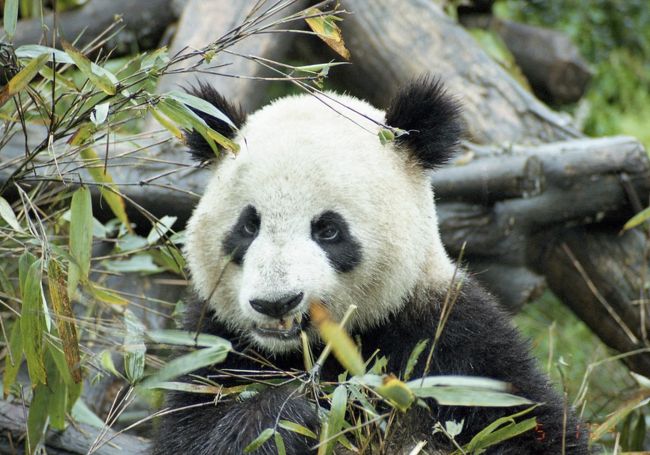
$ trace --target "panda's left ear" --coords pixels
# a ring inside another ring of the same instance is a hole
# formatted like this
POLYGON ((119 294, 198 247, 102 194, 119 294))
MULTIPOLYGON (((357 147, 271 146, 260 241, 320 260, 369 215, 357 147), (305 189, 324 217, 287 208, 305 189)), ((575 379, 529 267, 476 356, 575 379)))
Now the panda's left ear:
MULTIPOLYGON (((246 119, 246 115, 239 106, 229 102, 211 86, 200 81, 197 86, 188 88, 187 92, 210 103, 225 115, 237 128, 241 128, 246 119)), ((185 141, 189 148, 193 158, 202 163, 211 163, 215 161, 216 157, 214 152, 203 136, 195 130, 185 130, 185 141)), ((236 131, 229 124, 222 120, 199 110, 191 108, 196 114, 204 120, 209 127, 224 136, 230 139, 234 138, 236 131)))
POLYGON ((457 151, 464 128, 460 115, 461 111, 460 104, 453 98, 447 94, 442 84, 438 79, 427 76, 422 76, 403 87, 393 99, 386 112, 386 124, 392 127, 398 128, 409 133, 396 137, 395 143, 406 149, 420 165, 426 169, 434 169, 446 163, 457 151))

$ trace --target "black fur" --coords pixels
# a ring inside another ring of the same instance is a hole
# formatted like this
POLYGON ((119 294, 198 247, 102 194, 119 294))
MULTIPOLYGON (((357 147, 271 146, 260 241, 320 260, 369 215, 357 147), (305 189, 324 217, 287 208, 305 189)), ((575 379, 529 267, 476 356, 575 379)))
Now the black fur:
POLYGON ((447 95, 441 82, 437 79, 427 76, 423 76, 403 87, 393 99, 386 112, 386 122, 389 126, 401 129, 408 133, 395 138, 396 144, 404 146, 424 169, 434 169, 446 163, 456 153, 463 130, 463 126, 460 115, 460 105, 451 97, 447 95))
POLYGON ((338 271, 344 273, 353 270, 360 262, 362 257, 361 246, 357 239, 351 233, 348 224, 345 220, 339 213, 332 211, 327 211, 312 221, 311 226, 312 234, 312 238, 325 252, 332 266, 338 271), (318 234, 324 230, 332 227, 338 230, 338 234, 335 239, 327 240, 320 237, 318 234))
POLYGON ((253 206, 248 205, 241 213, 236 223, 224 240, 222 245, 225 256, 230 255, 232 262, 238 265, 242 264, 245 255, 248 249, 257 236, 257 232, 253 235, 246 231, 246 225, 256 226, 259 231, 261 220, 259 214, 253 206))
MULTIPOLYGON (((533 454, 556 455, 561 453, 562 439, 564 434, 567 455, 588 455, 587 432, 569 408, 566 426, 563 431, 564 403, 537 367, 529 352, 529 347, 491 297, 471 279, 467 279, 436 346, 428 375, 462 375, 490 377, 512 383, 516 393, 543 404, 532 412, 538 423, 538 428, 489 449, 488 454, 512 455, 533 454)), ((168 398, 168 407, 178 408, 202 402, 208 405, 164 416, 153 454, 190 453, 199 455, 240 453, 263 429, 272 426, 278 418, 292 420, 317 432, 317 415, 312 404, 289 386, 266 389, 254 398, 242 401, 230 399, 213 404, 209 397, 186 393, 175 393, 168 398)), ((422 291, 418 299, 405 302, 404 308, 379 327, 353 334, 360 340, 364 358, 368 358, 377 350, 388 359, 388 371, 398 374, 404 371, 409 355, 420 340, 432 338, 438 324, 444 293, 422 291)), ((441 433, 431 434, 435 422, 464 421, 463 431, 456 439, 461 444, 468 442, 471 437, 497 418, 517 412, 518 408, 486 408, 439 406, 432 400, 426 400, 430 410, 415 405, 394 427, 393 439, 388 441, 389 447, 398 447, 388 453, 400 453, 419 439, 428 439, 427 449, 453 449, 441 433)), ((230 354, 225 362, 198 372, 227 387, 241 383, 232 373, 237 370, 271 370, 252 359, 258 355, 252 351, 241 335, 214 321, 210 312, 202 318, 203 304, 197 303, 191 307, 186 325, 187 330, 199 330, 232 340, 235 351, 248 355, 230 354)), ((314 441, 280 429, 289 454, 307 454, 314 441)), ((269 361, 283 371, 294 371, 303 369, 302 353, 298 352, 287 355, 269 357, 269 361)), ((322 381, 335 381, 342 369, 331 356, 322 369, 322 381)), ((413 378, 423 375, 427 348, 415 368, 413 378)), ((274 442, 268 441, 256 454, 275 454, 274 442)))
MULTIPOLYGON (((189 88, 187 92, 210 103, 223 113, 237 128, 241 128, 246 119, 246 114, 242 111, 241 106, 235 105, 229 102, 211 86, 205 83, 199 82, 198 86, 189 88)), ((195 160, 201 163, 210 163, 215 161, 217 157, 210 146, 200 133, 195 130, 185 130, 185 141, 189 148, 192 156, 195 160)), ((208 126, 225 137, 232 139, 235 135, 236 131, 229 125, 225 122, 203 112, 190 107, 194 112, 206 122, 208 126)))

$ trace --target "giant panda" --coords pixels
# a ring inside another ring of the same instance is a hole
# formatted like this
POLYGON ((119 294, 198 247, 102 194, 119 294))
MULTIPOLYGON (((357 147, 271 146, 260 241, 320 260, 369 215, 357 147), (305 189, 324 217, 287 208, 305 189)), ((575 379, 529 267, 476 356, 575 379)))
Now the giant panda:
MULTIPOLYGON (((233 351, 224 362, 195 373, 225 386, 238 385, 255 375, 278 369, 299 375, 304 366, 300 332, 304 332, 315 352, 323 345, 309 315, 309 303, 320 300, 334 320, 340 320, 351 304, 357 306, 346 326, 366 360, 378 352, 389 360, 385 370, 400 376, 417 342, 433 338, 450 285, 462 281, 462 288, 437 342, 429 367, 428 375, 465 375, 492 378, 510 383, 515 393, 542 404, 532 411, 538 428, 488 449, 489 454, 588 454, 587 436, 578 419, 536 365, 525 342, 492 297, 450 259, 440 238, 430 174, 455 154, 463 128, 457 101, 447 93, 438 79, 423 76, 400 89, 385 112, 351 96, 327 92, 286 96, 247 116, 208 85, 199 85, 192 93, 215 106, 236 124, 236 130, 220 119, 198 111, 208 125, 241 146, 238 155, 223 152, 217 156, 198 132, 188 131, 186 141, 195 159, 208 164, 212 175, 188 223, 185 253, 196 297, 186 314, 185 329, 218 335, 232 342, 233 351), (383 145, 377 133, 386 125, 405 132, 383 145)), ((170 411, 162 418, 153 454, 238 454, 266 428, 275 427, 280 419, 293 421, 317 433, 320 426, 318 409, 301 391, 298 381, 286 381, 281 385, 268 387, 253 396, 216 398, 176 391, 166 399, 170 411)), ((386 453, 406 453, 418 441, 427 440, 424 453, 449 453, 454 449, 449 440, 433 430, 436 422, 464 422, 456 443, 463 444, 495 419, 514 413, 513 408, 492 408, 441 406, 428 399, 427 406, 413 406, 401 419, 386 453)), ((287 454, 314 454, 314 440, 280 427, 287 454)), ((335 381, 343 369, 331 355, 320 372, 322 381, 335 381)), ((277 454, 272 438, 253 453, 277 454)), ((421 356, 413 377, 423 376, 426 356, 421 356)))

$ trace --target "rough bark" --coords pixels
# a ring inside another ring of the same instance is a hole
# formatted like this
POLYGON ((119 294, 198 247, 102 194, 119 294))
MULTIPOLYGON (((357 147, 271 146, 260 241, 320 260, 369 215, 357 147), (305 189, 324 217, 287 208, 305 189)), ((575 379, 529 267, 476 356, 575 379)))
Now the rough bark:
POLYGON ((545 275, 550 289, 609 346, 623 353, 643 350, 637 354, 626 357, 625 361, 632 370, 650 377, 650 344, 648 336, 650 321, 648 317, 647 292, 645 285, 648 281, 648 240, 641 231, 631 231, 619 236, 617 230, 603 226, 587 230, 583 228, 558 229, 541 234, 536 242, 531 242, 532 253, 530 257, 531 266, 545 275), (618 237, 618 242, 612 242, 613 235, 618 237))
POLYGON ((400 85, 424 72, 439 75, 447 85, 450 91, 462 100, 470 138, 473 142, 489 144, 549 142, 578 136, 578 132, 567 118, 552 111, 526 91, 483 51, 465 30, 446 16, 435 3, 428 0, 348 0, 340 3, 355 14, 346 17, 342 26, 347 45, 352 55, 353 65, 346 66, 335 72, 343 74, 346 86, 380 106, 384 106, 400 85))
POLYGON ((460 18, 462 24, 468 27, 476 27, 492 30, 500 36, 514 57, 517 64, 530 83, 537 96, 544 100, 555 104, 570 103, 579 100, 585 92, 592 75, 588 64, 580 54, 577 48, 565 34, 557 31, 518 23, 502 19, 489 15, 477 15, 471 14, 460 18))
MULTIPOLYGON (((177 73, 163 76, 160 80, 158 90, 162 92, 202 81, 213 86, 228 99, 240 103, 248 110, 258 107, 263 100, 266 88, 263 81, 250 80, 256 77, 278 77, 261 64, 247 57, 253 56, 280 62, 288 50, 292 38, 291 33, 273 33, 272 31, 242 40, 228 49, 228 53, 221 54, 208 64, 202 64, 198 70, 207 72, 177 73), (216 64, 220 67, 211 70, 216 64)), ((260 9, 253 9, 259 2, 255 0, 233 1, 221 0, 213 1, 189 0, 180 19, 173 43, 170 49, 170 56, 187 49, 200 49, 221 37, 232 32, 257 16, 275 2, 264 3, 260 9)), ((260 23, 264 24, 298 11, 307 5, 307 1, 297 1, 279 11, 260 23)), ((286 24, 286 29, 296 24, 286 24)))

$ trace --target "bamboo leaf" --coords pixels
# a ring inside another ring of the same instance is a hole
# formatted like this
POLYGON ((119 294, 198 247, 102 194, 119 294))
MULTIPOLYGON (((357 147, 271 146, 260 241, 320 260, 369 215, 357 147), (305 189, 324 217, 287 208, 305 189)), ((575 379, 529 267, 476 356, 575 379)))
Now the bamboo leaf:
POLYGON ((239 146, 229 139, 209 127, 205 121, 187 106, 173 98, 162 96, 157 105, 161 112, 184 129, 195 130, 200 133, 212 148, 216 155, 219 151, 214 143, 215 142, 234 153, 239 152, 239 146))
POLYGON ((395 137, 394 133, 390 130, 384 128, 379 131, 378 136, 381 144, 384 145, 393 141, 394 141, 395 137))
POLYGON ((93 124, 97 127, 103 124, 106 120, 109 112, 110 102, 106 102, 95 105, 90 115, 90 119, 93 124))
POLYGON ((197 350, 172 360, 160 369, 154 374, 141 383, 141 387, 146 388, 155 388, 159 383, 168 381, 206 366, 222 362, 226 357, 229 350, 222 346, 207 348, 197 350))
POLYGON ((162 382, 156 384, 153 388, 166 390, 179 391, 191 393, 197 393, 215 395, 221 394, 223 390, 222 386, 218 386, 203 384, 199 384, 183 382, 162 382))
POLYGON ((61 340, 66 363, 72 377, 75 383, 81 383, 80 352, 74 312, 73 311, 68 297, 66 281, 61 269, 57 262, 51 259, 48 265, 48 285, 51 303, 55 313, 58 332, 61 340))
MULTIPOLYGON (((498 431, 502 427, 514 425, 517 418, 518 418, 529 413, 539 405, 534 405, 517 413, 497 419, 484 428, 472 438, 468 444, 463 447, 464 451, 468 453, 477 453, 480 446, 481 447, 487 447, 486 443, 490 441, 494 441, 495 438, 490 438, 490 435, 498 431)), ((458 455, 455 451, 453 455, 458 455)), ((533 417, 532 421, 535 422, 533 417)))
POLYGON ((505 407, 518 406, 532 403, 530 400, 504 392, 494 391, 481 388, 445 386, 437 387, 415 388, 411 389, 417 398, 434 398, 439 405, 460 406, 505 407))
POLYGON ((433 376, 410 381, 406 384, 418 398, 434 398, 438 404, 445 405, 468 406, 503 407, 531 404, 531 400, 508 393, 511 387, 508 383, 487 378, 456 376, 433 376))
POLYGON ((314 432, 307 428, 297 423, 286 420, 280 420, 278 424, 279 427, 298 434, 317 440, 318 436, 314 432))
POLYGON ((63 378, 59 371, 55 361, 52 356, 53 349, 48 349, 46 356, 46 369, 48 381, 47 384, 50 394, 48 401, 48 413, 52 427, 58 430, 65 430, 65 415, 67 408, 67 387, 63 378))
POLYGON ((23 301, 20 321, 23 347, 25 356, 27 363, 29 375, 32 385, 46 384, 46 375, 44 363, 43 341, 44 325, 42 310, 41 267, 42 263, 40 259, 33 262, 30 266, 24 281, 23 301))
POLYGON ((106 427, 105 422, 96 415, 86 404, 83 400, 77 400, 72 408, 71 413, 72 416, 76 421, 83 422, 92 426, 99 429, 103 429, 106 427))
POLYGON ((324 341, 331 345, 333 353, 339 362, 352 374, 358 376, 362 376, 365 372, 365 365, 358 348, 354 342, 341 325, 331 320, 327 311, 321 304, 312 304, 310 308, 310 315, 324 341))
POLYGON ((44 384, 38 384, 34 390, 33 397, 29 409, 27 424, 27 453, 31 455, 35 453, 38 446, 45 433, 48 417, 48 410, 51 393, 49 387, 44 384))
POLYGON ((208 102, 191 94, 177 91, 171 91, 165 94, 166 96, 211 116, 223 121, 236 131, 237 128, 230 118, 225 115, 224 113, 208 102))
POLYGON ((178 217, 166 215, 162 217, 155 223, 147 237, 147 242, 150 246, 154 244, 159 240, 168 232, 169 232, 176 221, 178 217))
POLYGON ((98 286, 94 283, 89 283, 89 289, 91 294, 96 300, 113 305, 127 306, 130 301, 113 292, 109 290, 98 286))
POLYGON ((345 420, 345 416, 347 405, 347 388, 343 385, 338 385, 332 394, 331 405, 328 418, 327 432, 328 432, 326 440, 329 440, 325 449, 325 454, 329 455, 332 453, 336 444, 336 439, 333 439, 333 436, 340 432, 343 427, 345 420))
POLYGON ((6 399, 10 393, 12 387, 16 380, 22 362, 23 354, 23 347, 22 336, 20 330, 20 322, 16 321, 13 325, 9 341, 9 352, 5 357, 5 367, 2 380, 3 386, 3 397, 6 399))
POLYGON ((144 374, 146 347, 144 343, 144 338, 145 328, 141 321, 135 317, 130 310, 125 310, 124 317, 126 328, 126 333, 124 341, 124 367, 126 376, 130 383, 134 384, 140 381, 144 374))
POLYGON ((30 267, 37 259, 33 254, 26 250, 19 258, 19 287, 21 296, 24 296, 25 292, 25 288, 26 280, 28 273, 30 267))
POLYGON ((322 74, 323 72, 327 73, 331 67, 342 65, 348 65, 350 62, 327 62, 329 63, 316 64, 310 65, 296 66, 293 68, 297 71, 316 74, 320 73, 322 74))
POLYGON ((9 226, 16 231, 23 233, 24 229, 20 225, 11 206, 4 198, 0 197, 0 217, 6 221, 9 226))
POLYGON ((113 361, 112 354, 109 350, 105 350, 101 352, 99 357, 100 363, 103 369, 120 378, 123 378, 123 376, 117 369, 113 361))
POLYGON ((83 160, 92 164, 86 167, 86 169, 96 183, 102 184, 99 188, 100 193, 109 206, 114 215, 131 231, 129 219, 126 210, 125 202, 121 195, 110 174, 103 166, 100 167, 96 165, 101 162, 94 149, 90 148, 81 149, 80 155, 83 160))
POLYGON ((157 273, 163 270, 163 269, 155 264, 151 255, 147 254, 137 254, 139 255, 134 255, 124 260, 104 261, 103 264, 108 271, 122 273, 136 272, 143 273, 157 273))
POLYGON ((420 356, 427 344, 429 340, 425 339, 417 343, 408 358, 403 377, 406 382, 412 374, 415 367, 416 366, 420 356))
POLYGON ((623 231, 628 230, 638 226, 649 219, 650 219, 650 206, 635 215, 629 220, 624 224, 623 231))
POLYGON ((34 58, 46 53, 48 57, 48 61, 52 61, 56 60, 56 63, 74 64, 74 62, 66 53, 57 49, 41 45, 30 44, 28 45, 23 45, 15 49, 15 53, 18 58, 34 58))
POLYGON ((472 387, 496 391, 508 391, 513 388, 509 383, 489 378, 469 376, 442 375, 438 376, 431 376, 412 380, 407 383, 412 389, 434 387, 449 386, 472 387))
POLYGON ((79 69, 90 81, 93 85, 109 95, 116 95, 116 86, 117 80, 114 75, 107 70, 91 62, 86 56, 65 40, 61 39, 61 43, 66 53, 74 62, 79 69))
POLYGON ((537 425, 536 419, 533 417, 519 422, 515 422, 508 424, 501 428, 478 439, 473 438, 468 445, 464 448, 467 453, 479 453, 487 448, 518 436, 523 433, 533 430, 537 425))
POLYGON ((310 28, 331 48, 348 61, 350 58, 350 52, 345 46, 341 30, 336 24, 336 22, 339 18, 332 15, 319 15, 323 12, 316 8, 312 8, 307 13, 318 17, 314 17, 306 18, 305 20, 310 28))
POLYGON ((253 452, 258 449, 274 435, 275 431, 273 428, 267 428, 260 433, 257 438, 256 438, 249 444, 244 448, 244 453, 249 453, 253 452))
POLYGON ((169 131, 172 135, 178 139, 183 140, 184 136, 182 131, 172 123, 171 119, 164 115, 156 108, 152 108, 148 110, 158 122, 162 126, 169 131))
POLYGON ((281 434, 278 431, 274 432, 274 441, 276 446, 277 452, 278 455, 286 455, 287 453, 285 444, 281 434))
POLYGON ((75 192, 72 198, 71 207, 70 232, 69 241, 70 254, 73 259, 69 264, 68 271, 68 294, 71 299, 74 294, 80 280, 87 281, 90 265, 92 243, 93 223, 91 194, 88 188, 82 187, 75 192))
POLYGON ((14 76, 0 92, 0 107, 6 103, 6 101, 26 87, 34 78, 47 61, 47 55, 44 54, 32 60, 19 72, 14 76))
POLYGON ((228 350, 231 350, 231 342, 217 336, 203 333, 199 334, 195 332, 180 330, 174 330, 165 329, 148 331, 145 333, 153 342, 157 343, 175 345, 208 347, 217 348, 221 347, 228 350))
POLYGON ((382 384, 374 389, 375 391, 385 398, 402 412, 405 412, 415 400, 414 394, 410 388, 403 382, 398 379, 393 375, 389 375, 383 379, 382 384))
POLYGON ((18 0, 5 0, 4 4, 3 19, 4 32, 5 32, 9 41, 12 41, 15 33, 18 15, 18 0))

